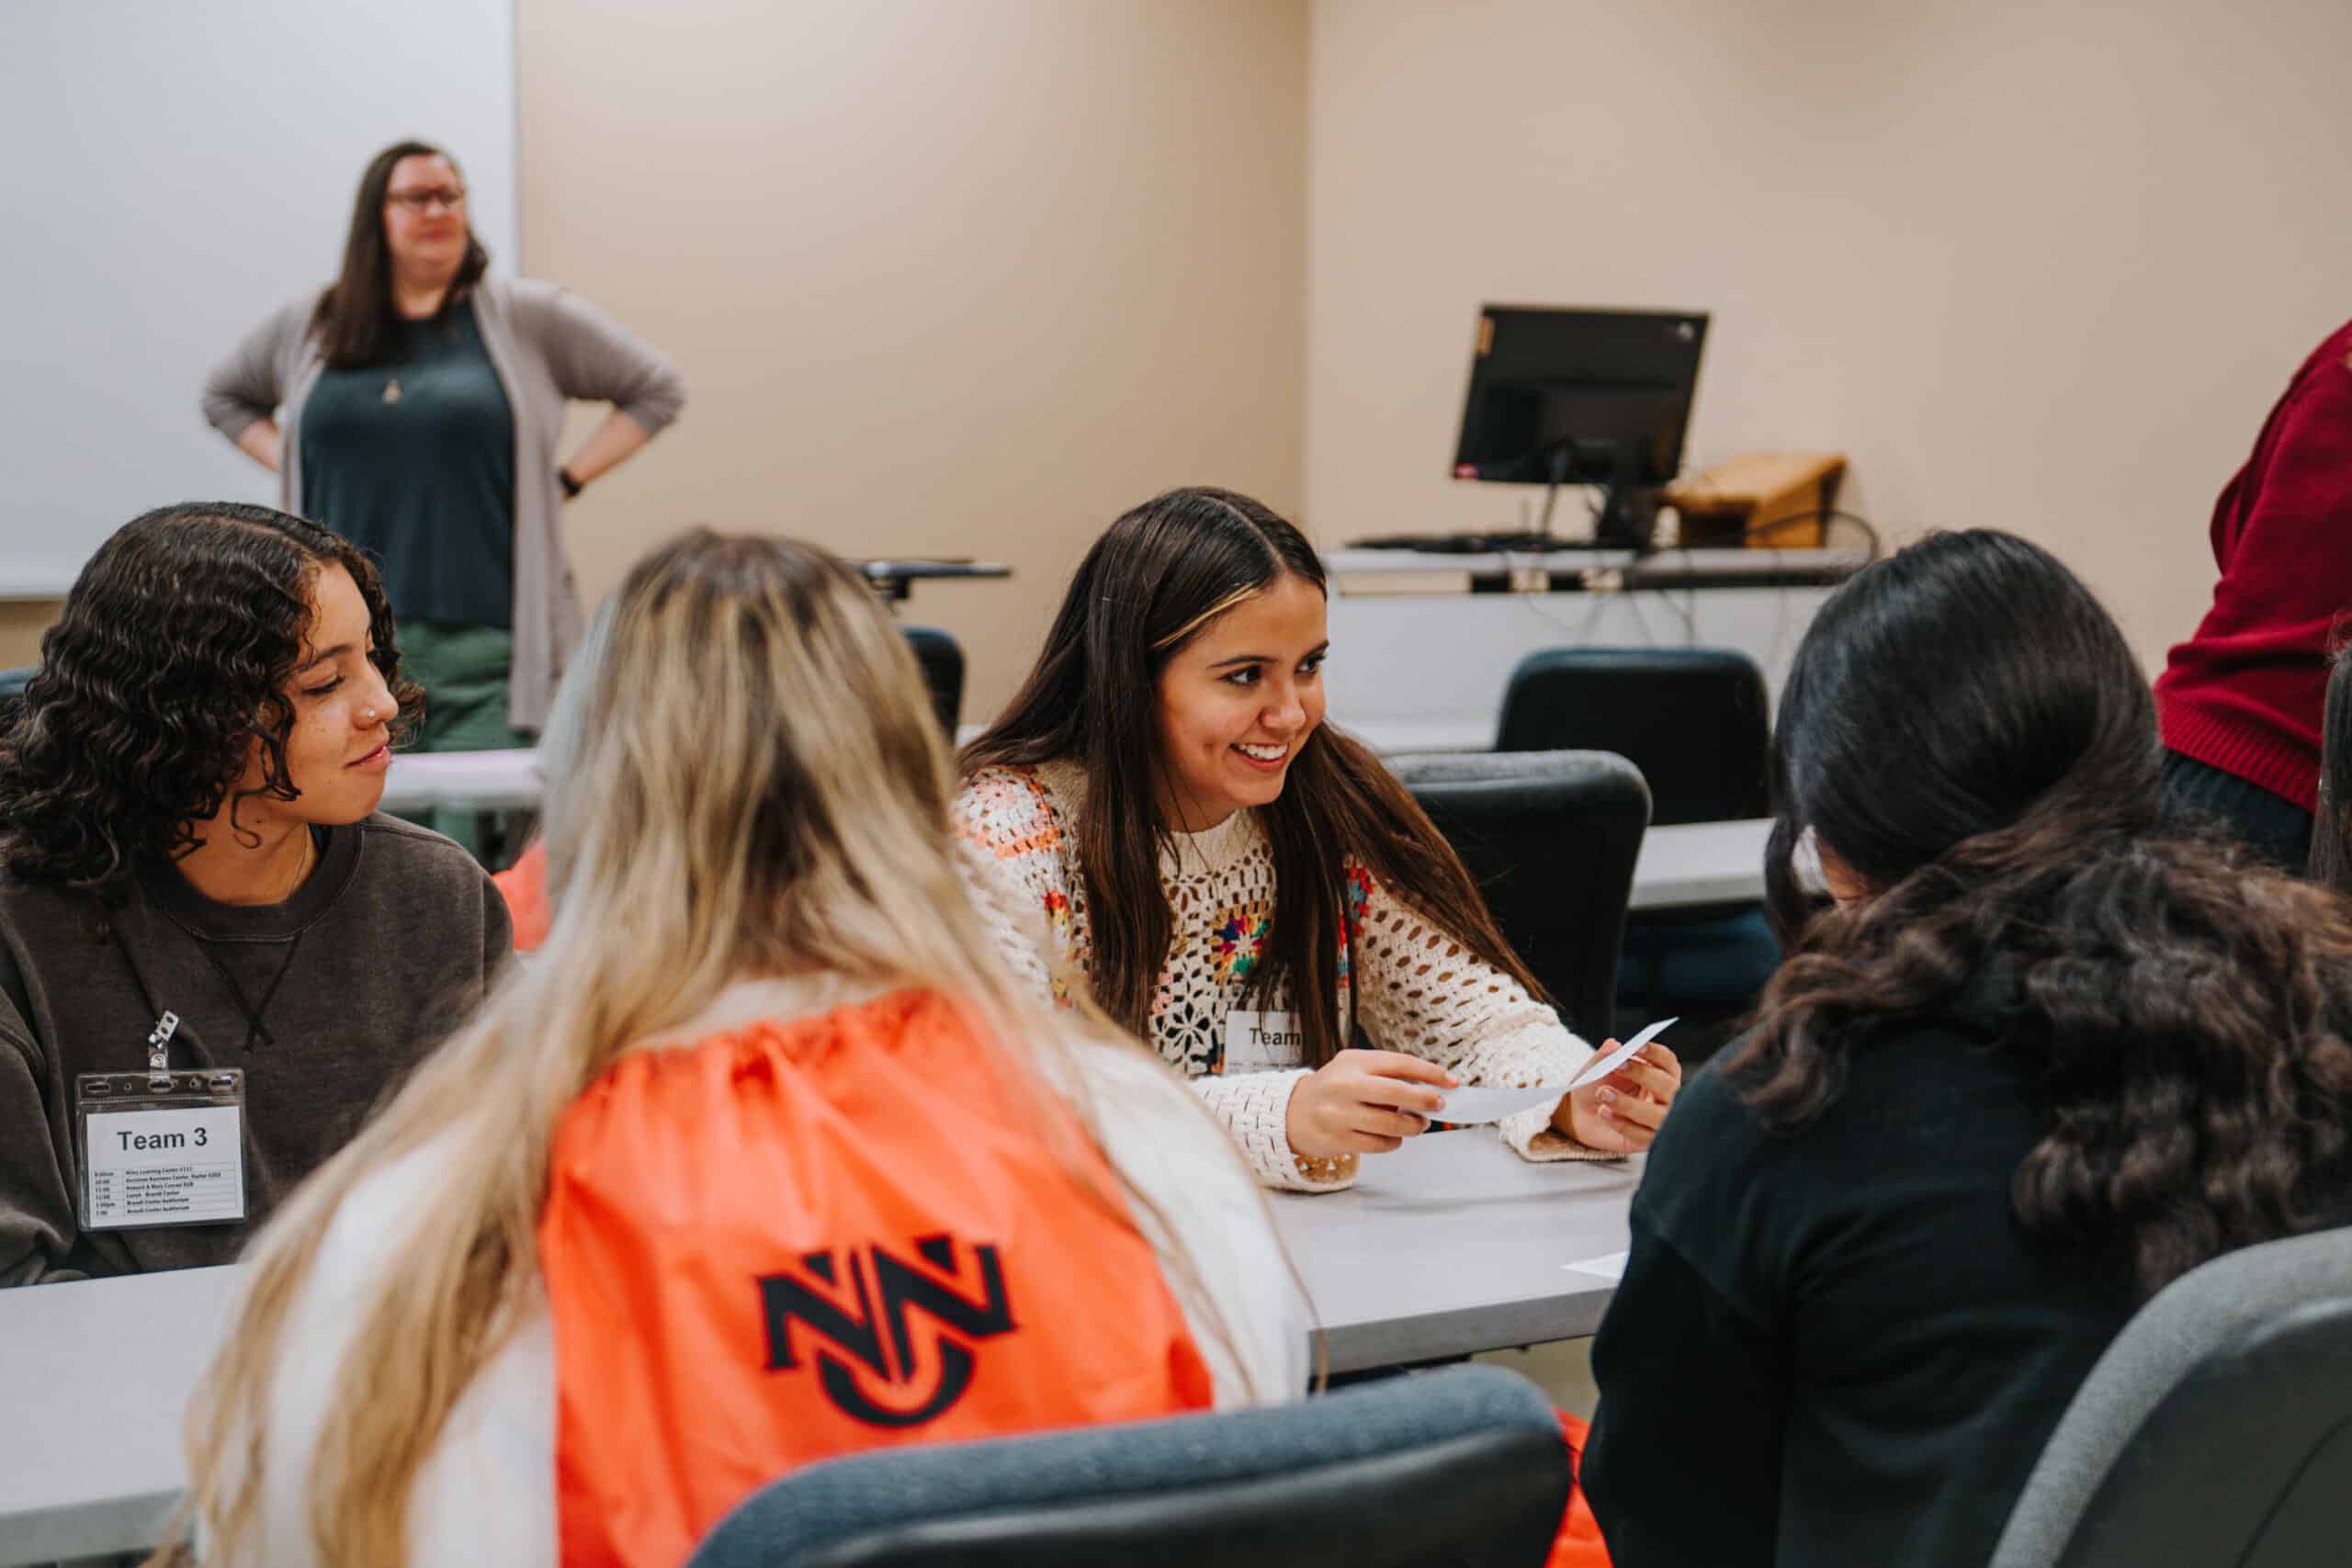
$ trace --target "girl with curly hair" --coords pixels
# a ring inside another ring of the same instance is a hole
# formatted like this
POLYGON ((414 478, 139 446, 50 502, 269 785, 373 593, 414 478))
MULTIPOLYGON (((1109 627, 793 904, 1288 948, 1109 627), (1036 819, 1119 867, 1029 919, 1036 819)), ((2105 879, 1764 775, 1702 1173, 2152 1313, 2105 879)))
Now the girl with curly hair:
POLYGON ((1632 1209, 1632 1252, 1594 1351, 1600 1399, 1582 1480, 1620 1568, 1694 1562, 1983 1564, 2044 1442, 2091 1366, 2141 1302, 2218 1253, 2352 1219, 2352 931, 2336 894, 2259 866, 2242 847, 2158 834, 2160 753, 2153 697, 2118 627, 2077 580, 2041 548, 2003 533, 1935 536, 1859 574, 1824 606, 1801 648, 1776 720, 1770 888, 1790 956, 1764 993, 1752 1032, 1692 1081, 1654 1148, 1632 1209), (1790 855, 1810 831, 1836 904, 1818 911, 1798 892, 1790 855), (1691 1476, 1706 1477, 1708 1506, 1689 1506, 1691 1476))
MULTIPOLYGON (((1009 964, 1042 991, 1049 968, 1069 961, 1113 1019, 1151 1042, 1227 1126, 1266 1186, 1331 1190, 1353 1182, 1361 1154, 1387 1151, 1428 1127, 1453 1085, 1565 1086, 1591 1058, 1500 933, 1464 864, 1405 789, 1363 743, 1323 724, 1326 593, 1322 562, 1296 527, 1251 497, 1195 487, 1165 493, 1116 519, 1078 569, 1035 669, 996 725, 965 750, 957 816, 1012 918, 997 928, 1009 964), (1351 1048, 1358 1025, 1377 1049, 1351 1048)), ((1656 1043, 1609 1078, 1504 1119, 1500 1136, 1528 1160, 1605 1159, 1642 1149, 1666 1115, 1680 1079, 1673 1052, 1656 1043)))
POLYGON ((349 1136, 367 1110, 480 1001, 512 943, 505 906, 472 858, 446 839, 376 813, 392 746, 419 703, 401 673, 390 609, 368 560, 328 529, 262 507, 220 503, 172 506, 135 518, 99 547, 69 593, 17 717, 0 741, 0 1286, 228 1262, 280 1197, 349 1136), (242 1135, 246 1199, 243 1222, 89 1229, 74 1127, 78 1075, 141 1070, 159 1032, 173 1069, 243 1069, 247 1077, 242 1135))

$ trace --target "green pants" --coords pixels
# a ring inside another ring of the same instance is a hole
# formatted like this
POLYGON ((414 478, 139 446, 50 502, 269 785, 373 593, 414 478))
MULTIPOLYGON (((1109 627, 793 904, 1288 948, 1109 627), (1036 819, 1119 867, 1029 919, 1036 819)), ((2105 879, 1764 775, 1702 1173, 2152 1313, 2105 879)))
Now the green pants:
MULTIPOLYGON (((425 691, 424 723, 403 749, 415 751, 504 750, 532 746, 535 739, 507 723, 508 688, 514 637, 509 629, 413 619, 398 625, 397 638, 406 676, 425 691)), ((435 807, 407 818, 448 836, 480 857, 481 851, 476 813, 435 807)))

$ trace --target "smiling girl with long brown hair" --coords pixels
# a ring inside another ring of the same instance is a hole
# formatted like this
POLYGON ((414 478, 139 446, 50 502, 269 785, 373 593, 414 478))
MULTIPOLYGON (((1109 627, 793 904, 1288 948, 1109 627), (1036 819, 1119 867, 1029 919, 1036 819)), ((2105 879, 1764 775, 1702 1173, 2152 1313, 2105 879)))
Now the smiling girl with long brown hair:
MULTIPOLYGON (((1362 1153, 1385 1151, 1426 1127, 1454 1084, 1565 1085, 1592 1055, 1566 1027, 1497 928, 1463 864, 1408 793, 1363 744, 1324 724, 1325 588, 1322 564, 1298 529, 1259 502, 1227 491, 1189 488, 1160 496, 1117 519, 1080 565, 1036 665, 1001 718, 965 750, 957 818, 1020 919, 998 931, 1012 964, 1043 987, 1047 960, 1073 962, 1105 1010, 1188 1076, 1270 1185, 1320 1190, 1347 1184, 1362 1153), (1359 1026, 1375 1048, 1350 1048, 1359 1026)), ((1603 1158, 1646 1146, 1680 1079, 1671 1051, 1655 1045, 1608 1080, 1504 1120, 1503 1137, 1529 1159, 1603 1158)))

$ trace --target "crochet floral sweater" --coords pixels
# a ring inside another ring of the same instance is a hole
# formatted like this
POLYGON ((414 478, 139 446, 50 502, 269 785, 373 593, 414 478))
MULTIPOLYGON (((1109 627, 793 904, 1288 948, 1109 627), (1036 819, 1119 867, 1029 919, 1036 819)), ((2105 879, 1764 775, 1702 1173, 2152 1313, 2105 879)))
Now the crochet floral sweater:
MULTIPOLYGON (((1238 1015, 1245 1041, 1255 1005, 1242 995, 1275 918, 1272 851, 1255 812, 1242 810, 1206 832, 1178 836, 1161 856, 1160 875, 1175 918, 1170 951, 1152 1001, 1150 1040, 1161 1057, 1186 1076, 1231 1133, 1264 1184, 1303 1190, 1335 1190, 1353 1181, 1358 1156, 1310 1157, 1294 1153, 1285 1135, 1288 1098, 1310 1068, 1227 1064, 1228 1032, 1238 1015)), ((1342 1029, 1358 1021, 1375 1047, 1421 1055, 1469 1084, 1521 1086, 1567 1082, 1593 1053, 1513 978, 1488 966, 1351 861, 1347 867, 1349 911, 1339 996, 1342 1029)), ((967 781, 955 803, 956 827, 974 845, 980 906, 1016 975, 1047 993, 1055 966, 1038 949, 1049 942, 1082 974, 1091 956, 1084 882, 1077 857, 1076 827, 1087 781, 1080 768, 1049 762, 1036 767, 986 769, 967 781)), ((1499 1134, 1522 1156, 1533 1160, 1611 1158, 1550 1128, 1550 1107, 1536 1107, 1498 1122, 1499 1134)))

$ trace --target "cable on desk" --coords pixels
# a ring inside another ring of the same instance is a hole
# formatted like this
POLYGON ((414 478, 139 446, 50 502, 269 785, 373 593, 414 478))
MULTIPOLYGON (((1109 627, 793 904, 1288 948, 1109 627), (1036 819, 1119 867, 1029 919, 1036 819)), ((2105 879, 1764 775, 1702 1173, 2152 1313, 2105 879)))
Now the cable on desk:
MULTIPOLYGON (((1743 529, 1743 541, 1769 537, 1793 525, 1817 521, 1832 526, 1840 522, 1849 524, 1861 530, 1868 541, 1865 566, 1883 558, 1883 543, 1880 533, 1869 520, 1861 515, 1833 507, 1811 510, 1783 515, 1767 524, 1743 529)), ((1828 526, 1824 528, 1824 547, 1827 547, 1828 526)))

